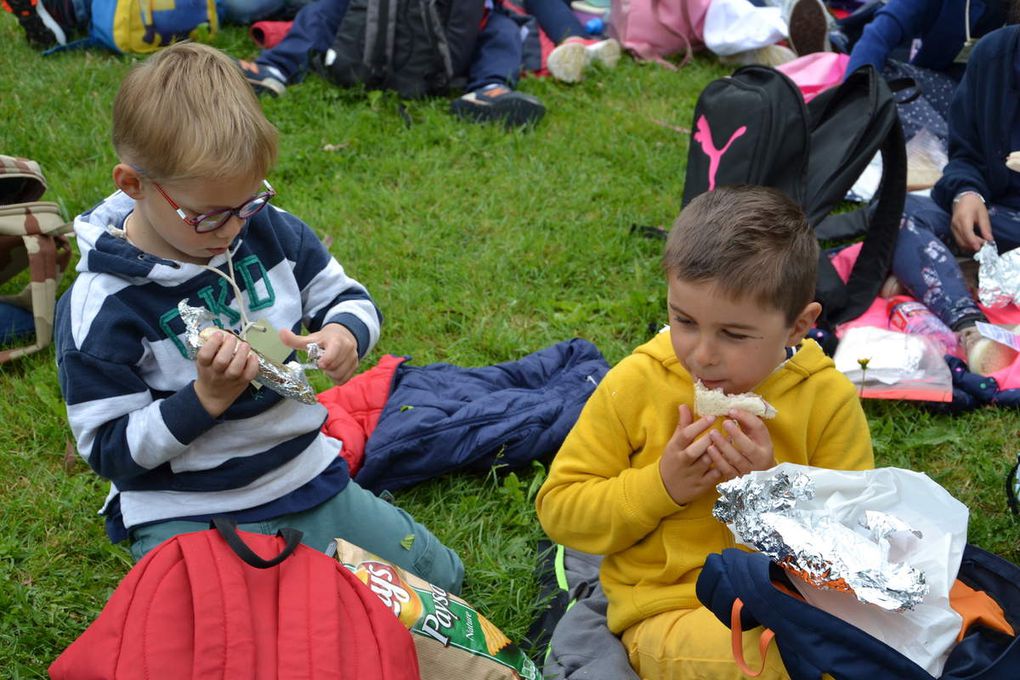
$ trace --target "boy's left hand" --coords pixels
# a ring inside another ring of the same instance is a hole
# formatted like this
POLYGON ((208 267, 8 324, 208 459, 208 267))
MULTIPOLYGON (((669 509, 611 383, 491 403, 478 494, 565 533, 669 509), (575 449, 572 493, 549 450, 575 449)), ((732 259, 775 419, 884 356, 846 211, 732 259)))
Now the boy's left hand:
POLYGON ((323 351, 317 366, 336 384, 343 384, 353 376, 359 364, 356 339, 349 329, 339 323, 329 323, 316 332, 300 336, 287 329, 280 329, 280 339, 290 348, 304 350, 309 343, 316 342, 323 351))
POLYGON ((723 422, 724 434, 713 429, 709 434, 712 444, 706 449, 713 462, 715 469, 721 473, 723 482, 752 471, 770 469, 776 465, 770 435, 762 420, 758 417, 738 409, 729 411, 730 417, 723 422))

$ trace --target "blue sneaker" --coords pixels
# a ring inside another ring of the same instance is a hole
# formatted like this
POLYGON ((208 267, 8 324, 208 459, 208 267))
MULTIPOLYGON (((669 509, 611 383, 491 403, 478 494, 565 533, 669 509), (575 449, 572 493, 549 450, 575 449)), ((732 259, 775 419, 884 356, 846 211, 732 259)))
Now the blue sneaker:
POLYGON ((252 87, 257 95, 268 94, 275 97, 284 94, 286 87, 286 78, 280 70, 272 66, 264 66, 254 62, 236 59, 234 60, 247 81, 252 87))
POLYGON ((490 84, 462 96, 451 103, 451 113, 457 117, 475 122, 502 122, 508 127, 518 127, 536 123, 544 116, 545 108, 536 97, 516 91, 503 84, 490 84))

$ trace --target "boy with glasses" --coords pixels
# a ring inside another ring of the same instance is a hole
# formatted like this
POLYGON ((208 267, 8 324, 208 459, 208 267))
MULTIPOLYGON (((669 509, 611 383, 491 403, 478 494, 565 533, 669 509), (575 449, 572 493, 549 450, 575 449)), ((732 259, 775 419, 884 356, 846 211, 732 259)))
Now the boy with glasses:
POLYGON ((179 42, 136 66, 124 79, 114 103, 113 142, 120 161, 111 172, 118 191, 74 220, 81 255, 77 279, 58 304, 56 337, 59 378, 79 452, 96 472, 113 483, 103 510, 112 541, 129 540, 135 560, 172 535, 206 529, 213 515, 231 516, 246 530, 274 534, 281 526, 301 529, 305 543, 321 551, 337 535, 404 567, 443 588, 458 592, 464 575, 460 558, 404 512, 361 489, 350 477, 339 442, 320 433, 327 411, 252 385, 259 361, 244 338, 279 335, 284 352, 316 342, 323 351, 317 366, 338 384, 348 380, 379 337, 381 316, 364 286, 348 276, 305 223, 270 204, 276 193, 265 179, 277 156, 277 132, 266 119, 253 92, 230 58, 208 46, 179 42), (206 308, 228 332, 215 332, 190 359, 178 303, 206 308), (264 332, 247 332, 257 324, 264 332))

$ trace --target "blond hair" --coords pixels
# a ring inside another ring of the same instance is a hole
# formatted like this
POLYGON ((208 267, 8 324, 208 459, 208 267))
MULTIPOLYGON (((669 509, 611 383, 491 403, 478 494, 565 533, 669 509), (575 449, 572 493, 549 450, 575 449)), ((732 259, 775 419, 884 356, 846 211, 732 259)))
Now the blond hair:
POLYGON ((724 294, 734 299, 749 298, 784 313, 786 322, 791 325, 814 297, 819 249, 815 236, 800 207, 784 194, 774 189, 757 186, 727 186, 699 195, 684 208, 674 224, 668 238, 663 259, 663 266, 669 276, 696 283, 711 282, 724 294))
POLYGON ((266 118, 254 93, 235 62, 218 50, 198 43, 182 42, 165 48, 133 68, 123 80, 114 102, 113 119, 113 144, 121 161, 133 166, 152 180, 170 183, 214 178, 263 179, 275 163, 277 152, 277 131, 266 118))

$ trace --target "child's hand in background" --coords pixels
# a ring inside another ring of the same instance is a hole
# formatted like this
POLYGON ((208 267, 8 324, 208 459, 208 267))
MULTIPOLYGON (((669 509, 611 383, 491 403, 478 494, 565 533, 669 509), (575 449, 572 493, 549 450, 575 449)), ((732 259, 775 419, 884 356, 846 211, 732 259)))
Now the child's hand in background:
POLYGON ((667 444, 659 463, 659 470, 667 491, 675 502, 681 505, 688 503, 713 488, 722 478, 720 472, 712 467, 714 459, 707 453, 712 441, 709 436, 703 436, 715 420, 709 417, 703 417, 694 422, 690 407, 684 404, 679 407, 679 420, 673 435, 667 444))
POLYGON ((294 349, 304 350, 308 344, 314 342, 323 350, 317 366, 336 384, 343 384, 353 376, 359 364, 356 339, 352 332, 341 324, 329 323, 317 332, 300 336, 287 329, 280 330, 280 338, 288 346, 294 349))
POLYGON ((210 416, 217 418, 241 395, 258 372, 258 358, 250 349, 249 345, 231 333, 219 331, 210 334, 196 354, 196 364, 198 375, 194 388, 200 402, 210 416))
POLYGON ((714 467, 721 475, 720 481, 725 481, 755 470, 765 470, 775 466, 775 462, 770 435, 764 423, 759 417, 738 409, 734 409, 729 412, 730 418, 722 422, 725 434, 713 429, 706 438, 711 439, 711 445, 706 448, 714 467))

